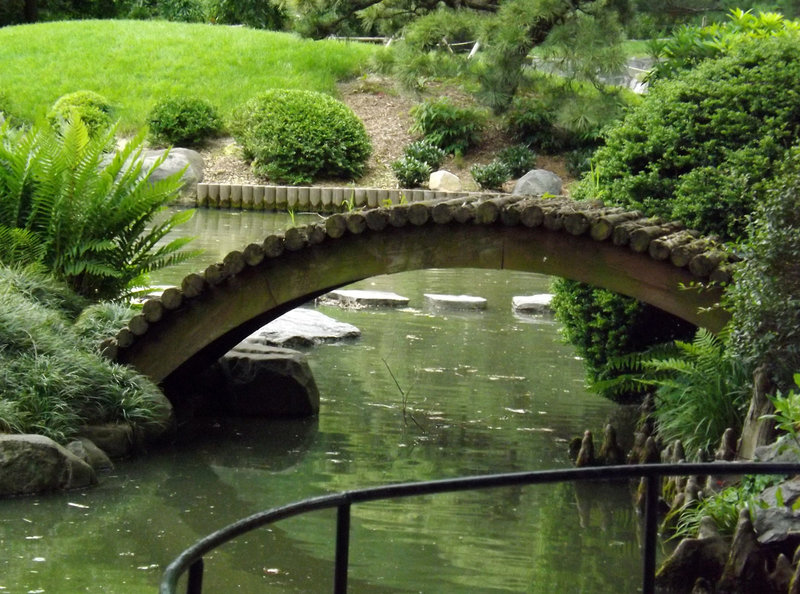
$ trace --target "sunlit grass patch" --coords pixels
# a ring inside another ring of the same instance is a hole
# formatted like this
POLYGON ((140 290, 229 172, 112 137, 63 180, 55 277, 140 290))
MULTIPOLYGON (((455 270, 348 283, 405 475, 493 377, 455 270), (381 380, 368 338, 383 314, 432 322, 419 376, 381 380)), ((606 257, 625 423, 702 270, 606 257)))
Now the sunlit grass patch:
POLYGON ((0 88, 17 116, 27 119, 41 117, 62 94, 84 89, 95 91, 117 104, 122 133, 144 126, 149 110, 161 99, 179 94, 207 99, 217 106, 224 118, 234 108, 256 94, 270 88, 294 88, 334 93, 336 82, 356 75, 361 71, 375 47, 352 43, 304 40, 294 35, 236 27, 149 21, 71 21, 0 28, 0 88))

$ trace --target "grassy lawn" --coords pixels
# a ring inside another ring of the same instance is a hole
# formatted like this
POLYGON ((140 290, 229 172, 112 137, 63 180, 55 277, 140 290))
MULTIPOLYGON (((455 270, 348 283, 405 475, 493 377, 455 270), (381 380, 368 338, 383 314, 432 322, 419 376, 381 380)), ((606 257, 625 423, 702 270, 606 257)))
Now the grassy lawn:
POLYGON ((129 132, 143 125, 152 106, 161 98, 183 94, 208 99, 218 107, 223 117, 252 96, 268 88, 295 88, 334 93, 337 80, 350 78, 361 72, 375 47, 367 44, 303 40, 294 35, 234 27, 147 21, 71 21, 0 28, 0 93, 11 112, 29 120, 44 115, 58 97, 66 93, 86 89, 100 93, 117 105, 122 132, 129 132))

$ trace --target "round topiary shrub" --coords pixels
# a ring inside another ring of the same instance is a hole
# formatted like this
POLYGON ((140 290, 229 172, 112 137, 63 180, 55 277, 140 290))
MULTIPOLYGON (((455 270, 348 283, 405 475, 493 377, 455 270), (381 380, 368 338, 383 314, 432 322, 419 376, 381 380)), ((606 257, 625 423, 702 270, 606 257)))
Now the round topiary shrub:
POLYGON ((90 134, 94 135, 109 128, 113 122, 113 106, 106 98, 92 91, 82 90, 64 95, 56 101, 48 114, 48 119, 54 127, 61 126, 65 121, 79 117, 86 126, 90 134))
POLYGON ((276 89, 266 92, 250 100, 234 113, 232 127, 233 134, 243 149, 246 158, 251 159, 253 172, 279 183, 304 184, 321 177, 356 178, 362 174, 372 148, 363 123, 345 104, 327 95, 313 91, 276 89))
POLYGON ((185 145, 190 146, 200 144, 217 133, 221 127, 221 121, 216 109, 213 105, 203 99, 187 97, 175 97, 161 101, 151 110, 148 120, 151 142, 158 144, 185 145))

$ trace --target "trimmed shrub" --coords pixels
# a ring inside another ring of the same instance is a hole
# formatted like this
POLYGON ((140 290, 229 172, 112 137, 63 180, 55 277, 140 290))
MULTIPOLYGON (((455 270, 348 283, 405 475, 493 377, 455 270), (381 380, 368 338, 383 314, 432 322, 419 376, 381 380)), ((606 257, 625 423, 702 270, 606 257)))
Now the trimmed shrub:
POLYGON ((404 148, 404 156, 411 158, 426 164, 433 170, 438 169, 443 162, 446 156, 446 152, 428 140, 423 139, 409 144, 404 148))
POLYGON ((216 109, 213 105, 203 99, 187 97, 175 97, 160 102, 151 110, 148 120, 151 141, 158 144, 190 146, 200 144, 217 133, 221 127, 221 121, 216 109))
MULTIPOLYGON (((790 148, 800 135, 800 47, 796 36, 789 35, 745 43, 729 56, 704 62, 678 78, 657 82, 639 105, 631 110, 620 125, 609 132, 605 145, 595 153, 593 171, 571 189, 575 198, 600 198, 610 203, 671 219, 679 219, 702 232, 720 235, 723 240, 740 240, 758 196, 763 196, 790 148)), ((567 335, 586 359, 590 374, 601 374, 607 357, 637 350, 669 338, 670 329, 676 327, 677 319, 646 305, 608 320, 598 313, 615 299, 623 311, 628 300, 612 293, 572 284, 559 286, 554 304, 559 318, 571 327, 567 335), (626 328, 648 328, 653 337, 643 341, 625 337, 626 328)), ((672 338, 687 339, 685 332, 672 338)))
POLYGON ((410 156, 405 156, 391 164, 392 169, 400 187, 405 188, 414 188, 422 185, 428 181, 432 170, 431 166, 424 162, 410 156))
POLYGON ((243 148, 245 157, 252 160, 252 169, 257 174, 279 183, 306 184, 320 177, 357 178, 362 174, 372 148, 363 123, 345 104, 327 95, 313 91, 274 89, 253 98, 234 113, 232 127, 235 138, 243 148))
POLYGON ((733 284, 728 292, 729 304, 733 314, 731 344, 735 354, 755 366, 766 365, 778 389, 785 393, 794 387, 793 375, 800 370, 800 262, 800 167, 797 163, 800 158, 800 149, 794 149, 787 159, 787 171, 759 195, 759 206, 748 227, 747 238, 741 245, 744 261, 736 272, 733 284))
POLYGON ((83 90, 64 95, 55 102, 48 114, 48 118, 54 128, 62 126, 67 120, 79 117, 83 122, 92 136, 104 132, 113 124, 113 106, 106 98, 92 91, 83 90))
POLYGON ((520 177, 535 167, 536 161, 536 156, 535 152, 523 144, 519 144, 505 148, 498 154, 497 159, 506 166, 511 177, 520 177))
POLYGON ((422 134, 426 140, 437 146, 449 154, 461 155, 477 142, 483 129, 487 117, 485 112, 474 108, 460 107, 456 105, 447 97, 424 102, 412 107, 411 112, 414 122, 411 131, 422 134))
POLYGON ((629 112, 621 124, 609 132, 605 146, 598 150, 594 159, 594 176, 587 176, 572 192, 577 198, 598 197, 616 204, 672 219, 680 219, 692 227, 730 240, 743 236, 747 216, 754 208, 754 196, 774 174, 787 150, 800 135, 800 105, 796 98, 800 92, 800 36, 786 35, 743 44, 729 56, 704 62, 677 78, 661 81, 653 86, 641 104, 629 112))
POLYGON ((502 161, 496 160, 488 164, 484 165, 476 164, 470 169, 470 173, 475 181, 483 189, 500 191, 504 182, 509 180, 511 176, 508 167, 502 161))

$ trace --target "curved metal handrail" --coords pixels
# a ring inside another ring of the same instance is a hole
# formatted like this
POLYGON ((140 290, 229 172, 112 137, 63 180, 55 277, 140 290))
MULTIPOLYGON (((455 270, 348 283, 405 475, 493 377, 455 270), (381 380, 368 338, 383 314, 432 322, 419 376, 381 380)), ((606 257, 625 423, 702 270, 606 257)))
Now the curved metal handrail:
POLYGON ((664 476, 767 474, 800 474, 800 463, 764 463, 714 462, 709 463, 652 464, 562 469, 498 474, 387 485, 343 492, 308 499, 253 514, 210 534, 185 550, 167 566, 160 584, 160 594, 175 594, 178 581, 184 573, 189 572, 187 594, 199 594, 202 589, 203 556, 223 544, 243 534, 267 524, 311 511, 334 508, 338 509, 334 592, 346 592, 350 518, 351 504, 385 499, 479 489, 587 480, 609 480, 646 478, 645 537, 643 556, 643 593, 653 592, 655 569, 655 543, 657 524, 658 479, 664 476))

